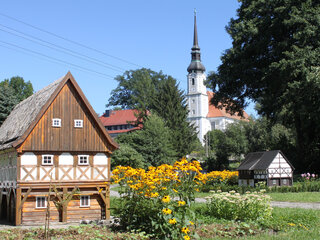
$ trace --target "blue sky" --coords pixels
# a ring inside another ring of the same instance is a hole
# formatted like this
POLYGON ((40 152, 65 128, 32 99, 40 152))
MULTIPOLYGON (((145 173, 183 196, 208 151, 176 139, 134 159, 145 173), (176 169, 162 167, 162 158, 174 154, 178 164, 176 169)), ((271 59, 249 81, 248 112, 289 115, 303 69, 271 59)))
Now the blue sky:
MULTIPOLYGON (((199 43, 202 55, 202 61, 208 72, 216 69, 220 63, 220 57, 223 51, 231 47, 231 39, 224 29, 231 17, 235 17, 239 4, 237 0, 219 1, 206 0, 200 1, 185 0, 181 1, 164 0, 160 1, 141 0, 133 1, 86 1, 82 0, 66 1, 59 0, 51 1, 42 1, 38 0, 20 1, 13 0, 0 2, 0 81, 18 75, 32 82, 35 90, 39 90, 65 74, 70 70, 98 115, 104 112, 111 90, 117 86, 117 82, 113 78, 118 75, 122 75, 123 71, 144 67, 170 75, 177 79, 181 89, 186 90, 187 84, 186 78, 193 38, 193 10, 197 9, 197 19, 199 43), (90 50, 34 28, 39 28, 67 39, 100 51, 90 50), (68 55, 62 52, 55 51, 50 43, 64 47, 64 51, 71 50, 75 56, 68 55), (34 38, 42 39, 41 44, 50 46, 50 48, 36 44, 39 40, 34 38), (80 59, 90 57, 90 62, 80 59), (98 60, 98 64, 91 62, 98 60)), ((250 114, 255 114, 251 106, 245 110, 250 114)))

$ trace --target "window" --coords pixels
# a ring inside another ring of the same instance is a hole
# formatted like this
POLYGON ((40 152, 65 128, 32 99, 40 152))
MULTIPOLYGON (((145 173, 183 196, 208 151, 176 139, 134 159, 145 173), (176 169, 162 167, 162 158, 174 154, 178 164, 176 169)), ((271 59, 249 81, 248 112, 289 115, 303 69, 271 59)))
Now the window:
POLYGON ((88 165, 89 163, 89 156, 87 155, 78 155, 78 164, 81 165, 88 165))
POLYGON ((90 196, 80 196, 80 207, 89 207, 90 205, 90 196))
POLYGON ((192 114, 194 115, 195 114, 195 110, 192 110, 192 114))
POLYGON ((192 99, 192 103, 195 103, 195 99, 192 99))
POLYGON ((74 127, 77 128, 82 128, 83 126, 83 120, 76 119, 75 121, 74 119, 74 127))
POLYGON ((286 185, 287 183, 287 179, 283 179, 282 181, 283 185, 286 185))
POLYGON ((196 79, 192 78, 192 85, 195 85, 195 80, 196 79))
POLYGON ((112 130, 112 128, 113 127, 109 126, 108 125, 107 130, 112 130))
POLYGON ((272 182, 273 185, 277 185, 277 180, 273 179, 272 182))
POLYGON ((215 130, 216 128, 216 123, 215 122, 211 122, 211 130, 215 130))
POLYGON ((57 118, 53 118, 52 121, 52 126, 55 127, 61 127, 61 119, 57 118))
POLYGON ((42 165, 53 165, 53 155, 42 155, 42 165))
POLYGON ((36 208, 46 208, 46 204, 47 206, 46 201, 46 197, 42 196, 40 197, 36 197, 36 208))

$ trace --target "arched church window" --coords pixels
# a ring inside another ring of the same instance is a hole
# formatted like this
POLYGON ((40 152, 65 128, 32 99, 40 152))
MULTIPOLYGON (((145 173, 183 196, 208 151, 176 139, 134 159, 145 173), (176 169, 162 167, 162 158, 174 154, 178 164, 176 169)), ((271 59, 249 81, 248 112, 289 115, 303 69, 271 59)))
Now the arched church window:
POLYGON ((193 77, 192 80, 192 85, 195 85, 195 81, 193 77))

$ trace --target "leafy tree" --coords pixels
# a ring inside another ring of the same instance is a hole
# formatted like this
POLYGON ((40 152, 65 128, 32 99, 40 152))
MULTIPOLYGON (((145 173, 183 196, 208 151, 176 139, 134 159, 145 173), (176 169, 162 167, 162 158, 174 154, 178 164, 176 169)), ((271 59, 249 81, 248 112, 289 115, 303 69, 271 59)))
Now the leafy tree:
POLYGON ((126 71, 123 75, 119 75, 114 80, 118 81, 118 85, 116 89, 112 90, 107 107, 114 106, 119 106, 123 109, 135 109, 139 110, 138 124, 146 118, 148 111, 150 111, 156 91, 159 82, 168 77, 160 72, 158 73, 146 68, 142 68, 142 69, 126 71))
POLYGON ((145 167, 152 166, 157 166, 163 164, 170 164, 177 160, 177 154, 175 151, 170 139, 171 131, 165 124, 164 120, 158 116, 154 113, 147 117, 142 130, 136 131, 126 134, 121 135, 117 137, 117 141, 121 143, 125 143, 129 145, 134 149, 140 154, 141 154, 145 162, 144 163, 145 167))
POLYGON ((222 62, 216 73, 211 73, 208 79, 212 88, 217 90, 213 103, 216 105, 220 102, 234 112, 244 108, 248 103, 248 98, 260 103, 260 113, 275 122, 280 120, 282 124, 288 128, 294 128, 297 147, 296 154, 300 164, 296 167, 302 170, 320 169, 320 163, 318 159, 320 153, 320 109, 319 105, 320 93, 319 69, 320 55, 320 22, 319 18, 320 10, 320 5, 318 1, 306 0, 280 0, 276 1, 254 0, 241 0, 236 19, 232 19, 226 29, 233 39, 233 46, 222 55, 222 62))
POLYGON ((194 143, 197 139, 195 127, 190 124, 187 120, 188 115, 188 111, 186 102, 186 98, 183 91, 179 90, 176 80, 172 78, 168 78, 167 80, 161 81, 159 85, 158 90, 155 95, 152 107, 151 106, 152 110, 165 120, 166 126, 172 131, 171 137, 171 141, 180 158, 193 151, 194 143))
POLYGON ((0 127, 4 121, 10 113, 16 104, 19 102, 12 88, 7 85, 9 84, 1 84, 0 89, 0 127))
POLYGON ((4 85, 8 85, 10 87, 14 90, 14 93, 17 97, 19 102, 27 98, 32 95, 34 90, 33 89, 32 83, 29 81, 25 82, 23 78, 18 76, 16 76, 9 79, 5 79, 4 81, 0 83, 0 87, 4 85))
POLYGON ((133 148, 130 145, 126 144, 120 144, 119 149, 118 149, 112 154, 111 161, 111 168, 113 169, 117 166, 119 165, 124 166, 129 166, 135 168, 144 168, 144 160, 141 154, 140 154, 133 148))
POLYGON ((5 120, 12 110, 16 104, 33 94, 33 89, 32 85, 30 81, 26 82, 24 81, 22 77, 16 76, 17 77, 13 77, 10 79, 5 79, 4 81, 0 82, 0 124, 1 126, 4 120, 5 120))

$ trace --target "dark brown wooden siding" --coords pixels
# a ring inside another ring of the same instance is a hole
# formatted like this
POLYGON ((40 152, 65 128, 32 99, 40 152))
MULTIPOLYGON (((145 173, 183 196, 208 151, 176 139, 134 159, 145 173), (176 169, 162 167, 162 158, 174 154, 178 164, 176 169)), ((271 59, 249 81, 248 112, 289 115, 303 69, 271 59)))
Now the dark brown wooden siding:
POLYGON ((68 82, 62 89, 42 117, 20 148, 21 151, 75 151, 86 152, 90 151, 101 152, 107 152, 111 149, 102 133, 98 128, 94 120, 72 85, 68 82), (52 127, 52 118, 61 118, 61 127, 52 127), (74 122, 75 119, 83 120, 83 128, 74 128, 74 122))

